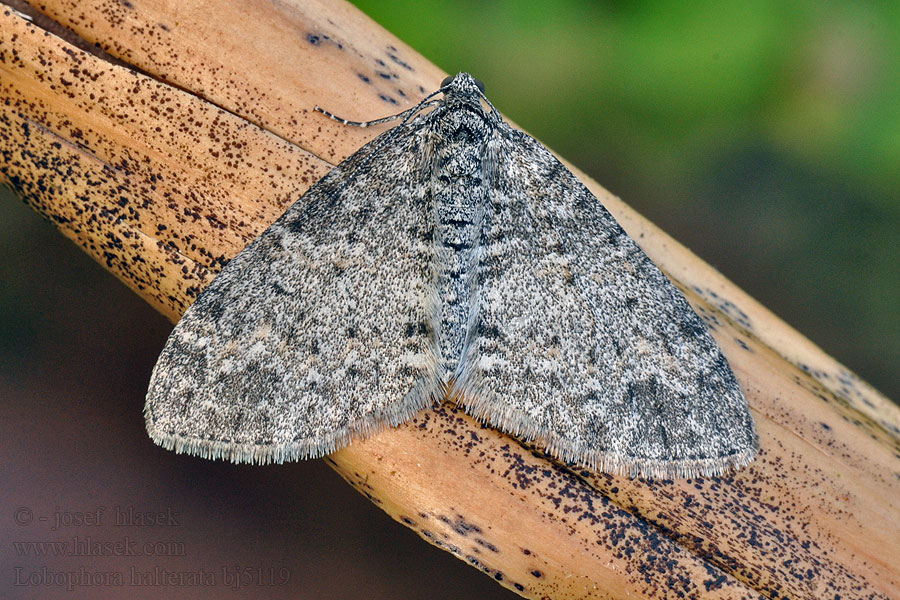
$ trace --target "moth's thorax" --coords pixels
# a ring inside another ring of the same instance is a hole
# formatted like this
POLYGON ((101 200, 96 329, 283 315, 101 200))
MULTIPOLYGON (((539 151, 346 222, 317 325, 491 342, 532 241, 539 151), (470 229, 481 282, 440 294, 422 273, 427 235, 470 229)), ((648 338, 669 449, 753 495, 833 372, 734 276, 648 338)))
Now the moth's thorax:
POLYGON ((448 110, 436 124, 435 134, 440 140, 433 151, 431 165, 430 192, 433 203, 435 231, 434 238, 438 259, 437 286, 440 309, 435 323, 445 376, 453 377, 465 344, 467 325, 473 306, 472 298, 473 280, 481 242, 480 233, 486 195, 484 184, 486 144, 492 133, 492 126, 480 106, 472 107, 466 104, 454 110, 448 110))

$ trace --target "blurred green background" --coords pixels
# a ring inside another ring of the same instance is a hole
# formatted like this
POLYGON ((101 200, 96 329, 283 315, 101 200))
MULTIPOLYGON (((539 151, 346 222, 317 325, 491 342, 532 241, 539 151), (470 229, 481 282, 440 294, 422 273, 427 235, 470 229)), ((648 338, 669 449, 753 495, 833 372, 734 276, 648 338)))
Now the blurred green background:
POLYGON ((808 1, 700 2, 664 1, 632 3, 565 0, 466 2, 443 0, 356 1, 355 5, 448 72, 469 71, 484 81, 492 103, 517 124, 583 170, 717 268, 769 308, 893 399, 900 399, 900 15, 900 4, 808 1))

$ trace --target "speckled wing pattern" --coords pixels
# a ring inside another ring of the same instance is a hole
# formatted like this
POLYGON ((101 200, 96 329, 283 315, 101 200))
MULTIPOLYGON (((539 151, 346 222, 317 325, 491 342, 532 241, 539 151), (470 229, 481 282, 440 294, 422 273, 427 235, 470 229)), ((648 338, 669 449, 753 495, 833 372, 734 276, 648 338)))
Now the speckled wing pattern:
POLYGON ((504 430, 536 441, 554 456, 608 472, 661 477, 679 477, 721 473, 729 468, 748 464, 756 455, 757 441, 754 424, 739 384, 707 328, 682 295, 582 183, 536 140, 501 123, 495 131, 499 159, 484 228, 484 251, 479 270, 479 317, 471 329, 465 364, 457 385, 473 413, 504 430))
POLYGON ((322 456, 358 437, 404 421, 429 403, 438 384, 435 343, 423 324, 433 320, 429 312, 433 249, 428 239, 428 212, 421 196, 408 185, 419 175, 404 168, 402 159, 421 151, 421 134, 394 129, 391 144, 373 141, 332 171, 227 265, 177 323, 154 369, 145 406, 145 419, 150 436, 163 447, 206 457, 261 463, 322 456), (378 162, 367 157, 380 144, 378 162))
POLYGON ((754 423, 738 382, 700 317, 587 188, 536 140, 506 125, 485 96, 481 83, 464 73, 446 79, 439 90, 399 117, 404 120, 339 165, 223 269, 176 326, 154 370, 144 412, 151 437, 163 446, 208 457, 260 463, 322 456, 357 438, 403 421, 448 393, 469 411, 500 429, 536 443, 557 459, 609 472, 658 477, 716 475, 754 460, 758 444, 754 423))

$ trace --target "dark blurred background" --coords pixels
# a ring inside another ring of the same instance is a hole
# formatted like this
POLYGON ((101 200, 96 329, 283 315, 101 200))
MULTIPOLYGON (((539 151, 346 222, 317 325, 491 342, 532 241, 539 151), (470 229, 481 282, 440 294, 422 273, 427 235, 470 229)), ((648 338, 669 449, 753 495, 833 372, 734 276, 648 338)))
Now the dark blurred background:
MULTIPOLYGON (((745 4, 709 2, 598 3, 581 1, 471 2, 407 1, 357 3, 364 11, 450 73, 465 69, 485 81, 492 102, 509 117, 674 236, 839 360, 894 399, 900 398, 900 65, 900 11, 889 3, 754 2, 745 4)), ((145 436, 141 414, 146 381, 171 325, 5 189, 0 192, 0 350, 1 530, 0 597, 159 598, 351 597, 402 598, 514 597, 483 575, 421 541, 348 487, 321 461, 263 468, 241 467, 180 456, 156 448, 145 436), (160 570, 213 573, 219 587, 147 585, 141 587, 40 585, 13 586, 18 577, 68 572, 151 574, 160 570), (92 537, 94 541, 162 542, 161 556, 28 556, 11 542, 68 541, 92 537), (175 526, 113 527, 114 510, 171 511, 179 515, 175 526), (102 525, 52 528, 55 513, 94 512, 103 506, 102 525), (232 590, 223 588, 227 571, 237 569, 250 580, 232 590)))

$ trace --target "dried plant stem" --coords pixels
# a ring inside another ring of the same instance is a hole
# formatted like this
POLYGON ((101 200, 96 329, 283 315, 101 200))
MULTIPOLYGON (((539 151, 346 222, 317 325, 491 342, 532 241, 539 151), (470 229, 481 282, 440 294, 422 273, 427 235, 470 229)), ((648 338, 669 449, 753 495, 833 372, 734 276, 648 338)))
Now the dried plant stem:
MULTIPOLYGON (((730 477, 662 482, 568 471, 447 405, 328 457, 342 475, 397 520, 526 597, 705 597, 900 598, 900 412, 888 401, 681 246, 591 181, 590 187, 654 261, 682 286, 694 307, 714 325, 715 335, 747 394, 759 428, 762 452, 756 463, 730 477)), ((366 119, 398 112, 438 86, 444 74, 348 4, 337 1, 283 3, 213 0, 204 3, 49 1, 42 5, 43 14, 109 54, 87 52, 8 11, 0 19, 0 179, 160 311, 175 320, 228 259, 234 255, 337 162, 383 130, 346 128, 311 111, 316 103, 346 117, 366 119), (247 12, 254 14, 252 35, 247 30, 247 12)))

